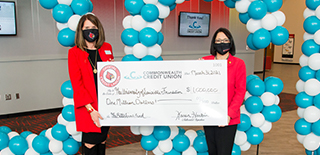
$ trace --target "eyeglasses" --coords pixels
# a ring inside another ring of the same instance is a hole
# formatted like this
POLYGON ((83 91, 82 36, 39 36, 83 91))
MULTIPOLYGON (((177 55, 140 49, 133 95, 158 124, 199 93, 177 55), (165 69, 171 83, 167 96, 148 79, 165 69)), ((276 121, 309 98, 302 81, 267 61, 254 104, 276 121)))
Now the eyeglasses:
POLYGON ((230 43, 230 40, 228 39, 216 39, 215 42, 216 43, 218 44, 223 43, 230 43))

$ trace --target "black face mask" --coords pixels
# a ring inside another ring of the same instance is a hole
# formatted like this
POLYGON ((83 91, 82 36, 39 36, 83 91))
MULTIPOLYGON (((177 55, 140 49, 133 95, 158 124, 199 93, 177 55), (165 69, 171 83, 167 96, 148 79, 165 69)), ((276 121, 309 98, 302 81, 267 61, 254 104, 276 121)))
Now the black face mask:
POLYGON ((83 35, 84 39, 88 41, 89 42, 93 42, 97 40, 99 36, 99 30, 97 29, 85 29, 87 30, 83 30, 83 35))
POLYGON ((231 43, 221 43, 219 44, 214 44, 214 47, 219 54, 224 55, 228 52, 229 52, 231 47, 231 43))

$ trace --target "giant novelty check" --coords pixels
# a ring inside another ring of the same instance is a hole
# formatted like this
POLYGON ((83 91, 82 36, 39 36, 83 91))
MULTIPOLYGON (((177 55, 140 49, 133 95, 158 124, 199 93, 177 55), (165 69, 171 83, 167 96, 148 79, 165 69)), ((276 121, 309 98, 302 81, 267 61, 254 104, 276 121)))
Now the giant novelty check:
POLYGON ((172 125, 187 126, 214 125, 227 125, 227 64, 226 60, 213 60, 207 61, 193 60, 191 61, 151 61, 129 62, 102 62, 98 63, 98 99, 99 111, 104 119, 100 121, 102 125, 109 126, 168 126, 172 125))

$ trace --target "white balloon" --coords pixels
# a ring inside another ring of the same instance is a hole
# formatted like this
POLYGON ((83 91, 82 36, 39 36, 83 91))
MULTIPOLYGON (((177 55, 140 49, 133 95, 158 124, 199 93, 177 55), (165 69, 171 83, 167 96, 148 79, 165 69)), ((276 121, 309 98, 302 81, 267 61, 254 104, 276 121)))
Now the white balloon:
POLYGON ((320 68, 320 53, 315 53, 313 54, 309 57, 308 62, 309 67, 313 70, 319 70, 320 68))
POLYGON ((320 143, 319 144, 320 140, 319 142, 320 138, 319 137, 312 133, 309 134, 304 138, 303 145, 307 150, 313 151, 317 149, 319 147, 320 143))
POLYGON ((72 105, 74 105, 74 100, 66 97, 63 97, 62 102, 63 106, 72 105))
POLYGON ((265 121, 263 125, 259 127, 260 129, 263 133, 267 133, 271 130, 272 126, 272 123, 268 121, 265 121))
POLYGON ((191 130, 187 130, 185 133, 185 135, 189 138, 190 142, 190 146, 194 145, 193 144, 194 139, 198 136, 197 135, 196 131, 189 129, 191 130))
POLYGON ((303 54, 302 54, 300 58, 299 59, 299 63, 301 67, 307 66, 308 64, 309 57, 303 54))
POLYGON ((297 134, 297 139, 302 145, 304 140, 304 139, 306 136, 307 135, 303 135, 297 134))
POLYGON ((133 16, 132 15, 128 15, 123 19, 122 24, 124 28, 124 29, 131 28, 132 28, 131 24, 132 26, 132 20, 133 16))
POLYGON ((152 22, 147 22, 147 26, 145 27, 150 27, 157 31, 157 32, 161 32, 160 31, 162 28, 162 24, 160 20, 158 19, 152 22))
POLYGON ((251 3, 249 0, 239 0, 241 1, 236 1, 235 5, 235 9, 240 13, 246 13, 247 12, 249 7, 251 3))
POLYGON ((71 30, 76 31, 77 27, 78 24, 81 17, 80 15, 74 14, 76 15, 72 15, 69 19, 68 22, 68 26, 71 30))
POLYGON ((257 0, 248 0, 251 2, 255 1, 257 0))
POLYGON ((73 122, 69 122, 66 126, 66 129, 69 134, 71 135, 75 135, 81 133, 79 132, 78 132, 76 128, 76 124, 75 121, 71 121, 73 122))
POLYGON ((140 131, 140 127, 138 126, 130 126, 130 128, 131 132, 135 135, 140 135, 141 134, 140 131))
POLYGON ((157 3, 156 5, 159 11, 159 16, 158 17, 162 19, 164 19, 169 16, 170 12, 170 7, 169 6, 165 6, 160 3, 157 3))
POLYGON ((247 91, 246 91, 245 95, 245 99, 246 101, 249 97, 253 96, 247 91))
POLYGON ((252 19, 249 19, 246 25, 247 30, 251 33, 253 33, 257 30, 261 28, 262 28, 261 21, 262 20, 257 20, 250 18, 252 19))
POLYGON ((31 146, 25 153, 24 155, 41 155, 39 153, 35 151, 31 146))
POLYGON ((319 45, 320 45, 320 30, 319 30, 315 32, 313 36, 314 41, 319 45))
POLYGON ((165 153, 167 153, 171 151, 173 147, 173 143, 172 143, 171 139, 165 139, 167 140, 159 141, 159 142, 158 146, 161 151, 165 153))
POLYGON ((244 144, 240 146, 241 151, 246 151, 250 149, 251 145, 249 142, 245 142, 244 144))
POLYGON ((73 139, 77 141, 77 142, 81 142, 82 140, 82 132, 78 133, 80 134, 72 135, 73 139))
POLYGON ((71 5, 72 1, 73 0, 58 0, 58 3, 61 4, 71 5))
POLYGON ((51 132, 52 130, 52 128, 50 128, 46 130, 45 135, 49 140, 50 140, 54 139, 51 132))
POLYGON ((19 135, 20 134, 15 131, 12 131, 8 133, 8 136, 10 140, 14 137, 19 135))
POLYGON ((304 41, 312 39, 314 39, 314 35, 312 34, 308 34, 310 33, 305 32, 303 36, 304 41))
POLYGON ((143 0, 145 4, 152 4, 156 5, 158 2, 158 0, 143 0))
POLYGON ((262 94, 260 98, 261 98, 262 101, 264 106, 270 106, 274 104, 275 102, 275 95, 273 93, 269 92, 266 92, 262 94))
POLYGON ((274 15, 276 17, 278 26, 282 26, 285 22, 286 18, 284 13, 281 11, 276 11, 270 14, 274 15))
POLYGON ((131 27, 135 30, 140 32, 141 30, 147 26, 147 22, 143 19, 141 15, 137 15, 133 16, 133 17, 131 21, 131 27))
POLYGON ((247 142, 247 136, 245 132, 237 130, 236 133, 235 139, 234 142, 236 145, 240 146, 246 143, 244 142, 247 142))
POLYGON ((170 140, 174 139, 174 137, 178 135, 179 131, 178 127, 176 126, 169 126, 171 131, 169 139, 172 139, 170 140))
POLYGON ((163 155, 164 153, 160 150, 159 145, 158 143, 158 146, 153 150, 151 151, 156 155, 163 155))
POLYGON ((249 116, 249 118, 252 114, 247 111, 245 107, 245 105, 241 105, 240 109, 240 113, 243 114, 245 114, 249 116))
POLYGON ((156 44, 154 46, 148 47, 148 55, 151 55, 157 58, 161 55, 162 51, 162 49, 160 45, 156 44))
POLYGON ((298 107, 297 111, 297 115, 301 118, 305 118, 304 117, 305 108, 298 107))
POLYGON ((60 113, 57 118, 57 121, 59 124, 66 125, 68 124, 68 121, 67 121, 63 118, 61 113, 60 113))
POLYGON ((131 54, 133 54, 133 47, 127 46, 125 46, 124 49, 124 51, 126 55, 131 54))
POLYGON ((279 105, 280 101, 280 99, 278 95, 275 95, 275 100, 274 104, 277 105, 279 105))
POLYGON ((320 92, 320 83, 317 79, 313 78, 311 79, 310 79, 305 82, 304 89, 306 93, 307 94, 311 96, 315 96, 319 94, 320 92))
POLYGON ((144 136, 148 136, 152 134, 154 129, 154 126, 140 126, 140 133, 144 136))
POLYGON ((296 89, 299 93, 304 91, 304 88, 305 82, 300 79, 299 79, 296 84, 296 89))
POLYGON ((53 153, 58 153, 62 151, 63 147, 63 143, 64 142, 60 141, 53 139, 54 140, 50 140, 49 145, 49 150, 53 153))
POLYGON ((9 148, 10 147, 7 147, 2 150, 0 152, 1 155, 16 155, 14 154, 13 154, 9 148))
POLYGON ((68 28, 68 23, 61 23, 57 22, 56 25, 58 30, 60 31, 65 28, 68 28))
POLYGON ((32 148, 32 143, 33 139, 38 135, 36 134, 32 134, 34 133, 30 134, 26 137, 26 139, 28 143, 29 148, 32 148))
POLYGON ((257 114, 252 114, 250 117, 250 118, 252 125, 252 126, 257 127, 258 127, 262 126, 265 121, 265 118, 262 113, 255 113, 257 114))
POLYGON ((304 112, 304 116, 303 114, 305 120, 310 123, 313 123, 319 120, 320 116, 320 111, 317 107, 313 106, 310 106, 306 108, 304 112))
POLYGON ((197 151, 193 148, 195 147, 190 146, 188 149, 182 152, 182 155, 197 155, 197 151))
POLYGON ((184 2, 186 0, 176 0, 175 2, 176 4, 180 4, 184 2))
MULTIPOLYGON (((316 12, 312 10, 311 10, 308 8, 306 8, 303 13, 303 16, 305 19, 311 16, 317 15, 316 14, 316 12)), ((317 9, 318 9, 318 8, 317 7, 317 9)))
POLYGON ((57 153, 53 153, 53 155, 68 155, 62 150, 61 152, 57 153))
POLYGON ((265 29, 270 31, 277 27, 277 18, 272 14, 266 14, 261 20, 261 24, 264 29, 265 27, 265 29))
POLYGON ((140 43, 138 43, 134 45, 133 48, 133 55, 137 58, 141 59, 142 58, 148 54, 148 48, 142 44, 140 43))

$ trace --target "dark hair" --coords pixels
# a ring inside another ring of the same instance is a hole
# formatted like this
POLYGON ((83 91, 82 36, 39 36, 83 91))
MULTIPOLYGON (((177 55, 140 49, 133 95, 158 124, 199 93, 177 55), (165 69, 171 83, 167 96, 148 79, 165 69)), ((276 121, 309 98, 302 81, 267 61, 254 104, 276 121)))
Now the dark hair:
POLYGON ((87 15, 83 15, 80 19, 76 30, 75 41, 75 45, 82 50, 87 47, 85 41, 85 39, 83 37, 82 28, 84 24, 85 21, 88 20, 94 24, 96 26, 97 26, 99 32, 99 36, 97 40, 96 41, 96 45, 95 45, 98 50, 101 47, 105 41, 105 36, 103 27, 101 23, 98 18, 94 15, 90 14, 85 14, 87 15))
POLYGON ((235 46, 233 38, 229 30, 225 28, 221 28, 223 27, 220 28, 217 30, 216 31, 214 34, 212 38, 210 52, 213 56, 216 56, 217 51, 216 50, 214 46, 216 37, 218 36, 216 35, 220 32, 223 32, 228 38, 230 40, 231 46, 229 53, 233 56, 236 54, 235 50, 235 46))

